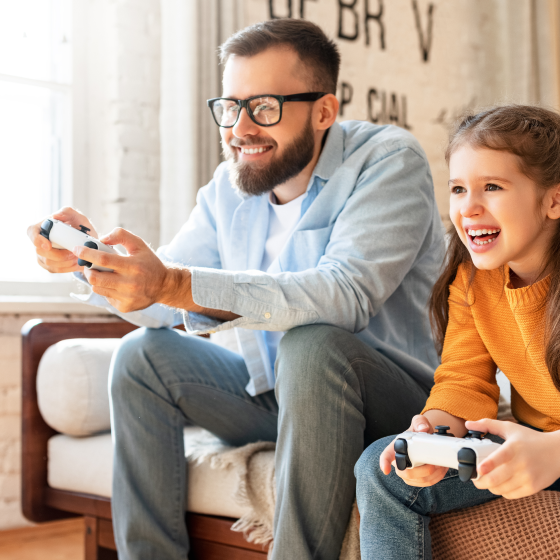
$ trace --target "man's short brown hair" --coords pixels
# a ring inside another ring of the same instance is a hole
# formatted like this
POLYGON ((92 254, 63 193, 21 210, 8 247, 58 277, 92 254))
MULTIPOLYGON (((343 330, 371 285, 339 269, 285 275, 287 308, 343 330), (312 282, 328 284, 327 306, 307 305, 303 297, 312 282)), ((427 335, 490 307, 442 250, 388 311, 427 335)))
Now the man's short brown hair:
POLYGON ((247 57, 253 56, 273 47, 286 47, 294 50, 310 74, 311 83, 310 90, 336 94, 336 90, 341 58, 336 44, 325 35, 321 28, 311 22, 301 19, 282 18, 258 23, 237 32, 221 45, 219 51, 221 64, 225 64, 231 55, 247 57))

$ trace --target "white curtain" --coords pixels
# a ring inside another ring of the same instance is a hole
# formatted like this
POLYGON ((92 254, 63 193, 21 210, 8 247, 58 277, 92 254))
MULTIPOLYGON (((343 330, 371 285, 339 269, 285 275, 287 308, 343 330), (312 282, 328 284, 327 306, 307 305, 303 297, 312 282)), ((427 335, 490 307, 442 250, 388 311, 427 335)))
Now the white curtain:
POLYGON ((220 160, 219 132, 206 105, 206 99, 221 95, 221 70, 218 63, 217 48, 225 38, 239 28, 238 20, 240 3, 236 0, 161 0, 162 24, 162 57, 160 127, 161 143, 161 180, 160 193, 161 213, 160 244, 167 243, 185 222, 194 206, 197 190, 208 182, 220 160))

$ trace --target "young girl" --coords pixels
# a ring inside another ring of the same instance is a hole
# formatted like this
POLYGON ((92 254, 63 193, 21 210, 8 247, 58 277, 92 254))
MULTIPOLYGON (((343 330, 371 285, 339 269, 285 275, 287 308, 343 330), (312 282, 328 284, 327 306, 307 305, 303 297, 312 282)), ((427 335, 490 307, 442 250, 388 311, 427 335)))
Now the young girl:
POLYGON ((463 437, 468 429, 486 432, 503 445, 479 465, 479 480, 462 483, 456 470, 428 465, 402 471, 393 469, 395 456, 392 437, 376 441, 364 453, 356 466, 358 504, 361 516, 361 559, 431 559, 429 515, 480 504, 502 496, 512 499, 530 495, 545 489, 560 490, 560 317, 560 115, 542 108, 523 106, 496 107, 463 120, 451 138, 446 155, 450 170, 450 216, 454 226, 443 273, 433 289, 430 311, 436 340, 442 350, 442 365, 436 370, 434 387, 422 413, 412 419, 410 431, 433 433, 435 425, 449 425, 454 436, 463 437), (496 420, 499 392, 495 377, 497 367, 509 378, 512 386, 512 411, 519 424, 496 420))

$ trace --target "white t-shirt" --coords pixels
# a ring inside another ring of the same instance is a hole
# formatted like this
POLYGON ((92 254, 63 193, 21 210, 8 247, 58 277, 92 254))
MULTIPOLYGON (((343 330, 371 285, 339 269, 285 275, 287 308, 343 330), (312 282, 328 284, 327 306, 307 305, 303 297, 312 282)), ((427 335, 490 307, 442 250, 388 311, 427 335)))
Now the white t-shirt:
MULTIPOLYGON (((301 217, 301 210, 303 201, 308 193, 303 194, 291 201, 281 205, 277 203, 277 199, 272 191, 269 196, 269 224, 267 238, 262 262, 259 270, 267 271, 279 255, 296 226, 301 217)), ((265 331, 264 334, 268 349, 272 367, 274 367, 278 345, 284 334, 282 331, 265 331)))

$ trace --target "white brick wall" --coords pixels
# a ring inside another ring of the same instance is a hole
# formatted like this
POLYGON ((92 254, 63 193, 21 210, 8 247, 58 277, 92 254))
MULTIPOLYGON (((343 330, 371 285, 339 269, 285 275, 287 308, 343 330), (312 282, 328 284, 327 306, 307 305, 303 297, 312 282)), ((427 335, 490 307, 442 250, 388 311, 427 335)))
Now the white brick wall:
MULTIPOLYGON (((77 189, 76 202, 92 219, 102 234, 117 226, 126 227, 157 247, 159 240, 159 160, 160 16, 160 0, 97 0, 74 4, 80 12, 75 17, 75 41, 82 41, 76 66, 75 131, 76 138, 74 180, 77 189)), ((21 515, 20 498, 21 464, 21 342, 20 331, 23 324, 34 316, 0 314, 0 530, 29 524, 21 515)), ((90 321, 96 317, 62 316, 45 317, 52 320, 90 321)))
POLYGON ((77 110, 83 113, 79 122, 85 122, 83 128, 75 130, 82 140, 81 159, 77 161, 76 177, 80 177, 80 191, 76 198, 78 204, 94 222, 101 235, 118 226, 131 230, 156 247, 159 242, 159 185, 160 163, 159 114, 160 92, 160 0, 97 0, 85 4, 81 25, 86 38, 82 56, 84 63, 76 67, 76 81, 81 84, 78 94, 77 110))

